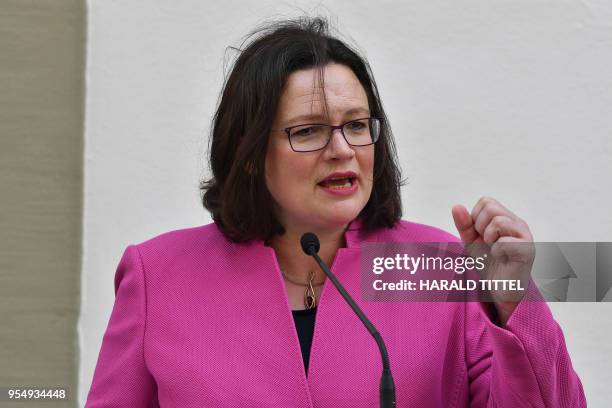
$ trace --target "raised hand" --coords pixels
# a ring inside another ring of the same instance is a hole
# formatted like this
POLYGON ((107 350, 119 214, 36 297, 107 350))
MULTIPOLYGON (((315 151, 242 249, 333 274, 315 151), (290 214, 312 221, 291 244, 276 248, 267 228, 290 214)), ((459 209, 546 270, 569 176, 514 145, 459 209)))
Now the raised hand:
MULTIPOLYGON (((535 249, 532 235, 526 222, 514 214, 495 199, 488 197, 481 197, 470 214, 463 205, 455 205, 452 209, 452 213, 457 230, 468 252, 478 252, 480 256, 484 250, 489 255, 488 265, 481 278, 489 280, 517 280, 522 288, 526 290, 531 274, 531 270, 535 256, 535 249)), ((502 324, 505 324, 524 295, 525 290, 489 290, 502 324)))

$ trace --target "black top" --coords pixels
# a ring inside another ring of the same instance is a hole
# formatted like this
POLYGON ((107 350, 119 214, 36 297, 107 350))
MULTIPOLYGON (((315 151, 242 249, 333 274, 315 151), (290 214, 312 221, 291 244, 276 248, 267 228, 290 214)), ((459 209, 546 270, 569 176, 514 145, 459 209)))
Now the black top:
POLYGON ((317 307, 313 308, 314 309, 296 310, 292 311, 299 339, 306 375, 308 374, 308 367, 310 352, 314 330, 316 313, 317 307))

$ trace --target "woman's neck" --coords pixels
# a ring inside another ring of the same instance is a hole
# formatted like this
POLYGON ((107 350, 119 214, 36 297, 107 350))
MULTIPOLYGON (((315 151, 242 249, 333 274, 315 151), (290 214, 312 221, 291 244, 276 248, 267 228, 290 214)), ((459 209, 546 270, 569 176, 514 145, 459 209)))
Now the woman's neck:
MULTIPOLYGON (((279 265, 282 271, 293 280, 300 282, 306 283, 310 272, 314 273, 314 282, 320 282, 324 280, 325 275, 313 258, 305 254, 302 249, 300 241, 301 237, 305 231, 298 229, 286 228, 284 235, 277 235, 270 239, 267 244, 275 250, 279 265)), ((347 226, 346 225, 338 229, 322 231, 317 231, 311 230, 319 237, 320 247, 318 254, 330 268, 338 249, 345 246, 345 241, 344 234, 347 226)))

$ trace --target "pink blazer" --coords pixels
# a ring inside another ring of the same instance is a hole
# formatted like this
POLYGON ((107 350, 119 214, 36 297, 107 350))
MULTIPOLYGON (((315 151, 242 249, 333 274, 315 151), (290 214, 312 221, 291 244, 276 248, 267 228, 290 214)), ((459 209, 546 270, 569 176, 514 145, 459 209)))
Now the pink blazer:
MULTIPOLYGON (((378 406, 381 363, 377 345, 328 279, 324 285, 317 312, 308 377, 305 373, 300 346, 283 281, 273 249, 258 240, 245 245, 227 242, 214 223, 204 226, 167 233, 126 249, 115 273, 116 300, 103 341, 86 407, 196 407, 369 408, 378 406)), ((435 228, 402 220, 396 227, 367 234, 361 232, 361 220, 352 221, 345 234, 347 247, 339 249, 331 269, 381 333, 386 343, 396 386, 397 407, 586 407, 582 384, 573 369, 560 328, 545 302, 520 302, 504 328, 494 325, 481 303, 464 303, 364 302, 360 295, 360 243, 380 241, 417 242, 457 242, 457 238, 435 228)), ((532 283, 528 291, 538 291, 532 283)))

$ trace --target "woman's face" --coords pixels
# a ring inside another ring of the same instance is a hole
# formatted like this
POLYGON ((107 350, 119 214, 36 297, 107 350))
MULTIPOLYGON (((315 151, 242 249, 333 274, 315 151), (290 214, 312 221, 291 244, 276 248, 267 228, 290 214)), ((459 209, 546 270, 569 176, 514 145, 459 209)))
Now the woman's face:
POLYGON ((312 230, 330 230, 344 226, 356 217, 365 206, 370 196, 372 189, 374 154, 374 145, 356 147, 348 145, 340 130, 334 130, 330 141, 324 149, 311 152, 296 152, 292 150, 286 133, 282 129, 292 126, 311 123, 339 125, 354 119, 369 117, 370 113, 366 92, 351 69, 344 65, 330 64, 324 68, 324 89, 320 86, 316 69, 307 69, 294 72, 289 76, 279 102, 279 106, 268 144, 265 165, 266 184, 275 202, 275 214, 285 228, 301 231, 312 230), (340 186, 340 182, 321 182, 336 172, 353 172, 355 177, 350 188, 340 186))

